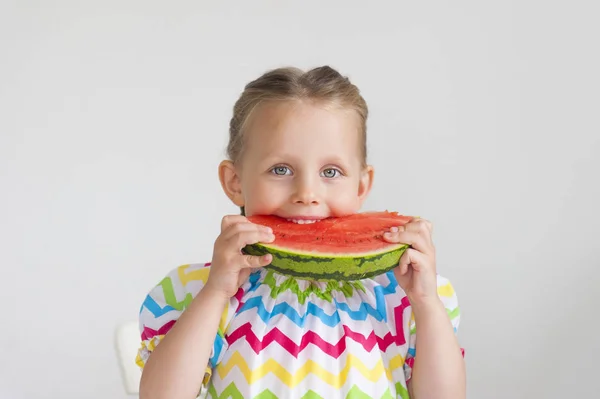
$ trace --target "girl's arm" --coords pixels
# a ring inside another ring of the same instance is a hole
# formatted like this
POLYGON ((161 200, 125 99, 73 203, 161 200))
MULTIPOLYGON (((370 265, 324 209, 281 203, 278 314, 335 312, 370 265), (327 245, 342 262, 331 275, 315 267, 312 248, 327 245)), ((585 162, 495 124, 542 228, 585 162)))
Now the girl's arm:
POLYGON ((242 254, 240 248, 259 242, 269 243, 275 239, 270 228, 249 223, 245 217, 237 215, 223 217, 221 228, 221 233, 215 242, 209 277, 205 284, 169 331, 154 349, 145 364, 140 384, 140 399, 192 399, 198 397, 222 316, 226 306, 253 269, 268 265, 271 261, 270 255, 260 257, 242 254))
POLYGON ((403 243, 411 246, 403 253, 398 266, 393 270, 397 281, 408 297, 412 307, 416 326, 415 353, 411 377, 408 388, 411 398, 422 399, 464 399, 466 395, 466 388, 464 360, 454 332, 454 328, 443 303, 438 294, 435 250, 432 239, 432 223, 423 219, 415 218, 407 224, 393 228, 383 236, 388 242, 403 243))
POLYGON ((208 286, 202 289, 155 349, 144 367, 140 384, 140 399, 196 398, 200 390, 221 317, 229 298, 221 293, 211 291, 208 286))
POLYGON ((418 348, 413 367, 412 376, 408 386, 411 399, 464 399, 466 395, 466 383, 464 359, 451 323, 442 302, 435 299, 429 302, 412 304, 416 326, 416 344, 418 348))

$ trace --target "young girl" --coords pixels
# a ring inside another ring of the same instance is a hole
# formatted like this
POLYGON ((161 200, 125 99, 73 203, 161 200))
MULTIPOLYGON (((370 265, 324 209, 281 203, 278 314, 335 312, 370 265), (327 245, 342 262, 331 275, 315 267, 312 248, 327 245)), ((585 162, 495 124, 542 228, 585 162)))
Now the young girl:
POLYGON ((336 71, 326 66, 305 72, 290 68, 273 70, 247 85, 235 106, 230 125, 229 158, 220 164, 219 177, 226 196, 242 210, 242 215, 224 216, 211 263, 184 265, 172 271, 148 295, 140 310, 141 347, 136 361, 143 369, 140 388, 140 398, 195 398, 204 384, 210 398, 410 398, 465 398, 465 372, 462 354, 455 335, 460 320, 457 299, 449 281, 437 275, 430 223, 418 218, 385 234, 385 240, 411 244, 394 270, 372 278, 351 282, 321 282, 295 278, 262 267, 270 264, 271 256, 253 257, 239 251, 247 244, 273 241, 274 236, 268 228, 250 223, 244 215, 274 214, 299 223, 317 223, 320 219, 357 213, 370 191, 374 172, 366 162, 366 133, 367 105, 356 87, 336 71))

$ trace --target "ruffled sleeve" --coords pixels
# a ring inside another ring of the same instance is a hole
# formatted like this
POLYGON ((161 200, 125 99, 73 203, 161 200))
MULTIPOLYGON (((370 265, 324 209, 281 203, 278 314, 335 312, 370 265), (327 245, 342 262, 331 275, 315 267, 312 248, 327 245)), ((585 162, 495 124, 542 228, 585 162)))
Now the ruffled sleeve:
MULTIPOLYGON (((454 329, 455 335, 458 331, 460 320, 460 308, 459 308, 457 296, 452 285, 448 279, 438 275, 437 280, 437 289, 438 295, 444 306, 454 329)), ((411 312, 411 318, 409 324, 409 329, 408 352, 405 360, 404 367, 405 379, 407 382, 411 379, 414 362, 416 354, 416 331, 417 327, 415 321, 414 316, 411 312)), ((463 353, 464 357, 464 350, 461 349, 463 353)))
MULTIPOLYGON (((157 285, 148 293, 140 309, 139 318, 139 325, 141 336, 141 344, 136 357, 136 363, 142 370, 153 351, 177 321, 181 315, 204 286, 210 273, 210 264, 195 264, 181 266, 173 270, 157 285)), ((233 297, 223 312, 217 334, 214 341, 209 362, 206 368, 203 383, 207 384, 211 376, 213 368, 219 363, 228 343, 224 338, 224 333, 236 309, 237 298, 233 297)))

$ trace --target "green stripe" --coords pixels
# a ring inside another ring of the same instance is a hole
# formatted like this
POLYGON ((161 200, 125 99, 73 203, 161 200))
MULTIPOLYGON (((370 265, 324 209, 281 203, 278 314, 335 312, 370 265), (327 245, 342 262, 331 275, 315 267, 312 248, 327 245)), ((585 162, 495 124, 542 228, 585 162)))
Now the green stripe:
POLYGON ((347 298, 352 297, 355 291, 360 291, 365 292, 364 285, 359 281, 341 281, 331 280, 326 282, 326 286, 323 288, 315 284, 308 284, 305 290, 301 289, 296 278, 289 277, 278 286, 273 272, 269 271, 262 282, 271 288, 270 297, 275 298, 281 293, 288 290, 294 293, 297 297, 300 304, 304 304, 307 298, 311 295, 315 295, 319 298, 329 302, 333 301, 332 291, 341 292, 347 298))
POLYGON ((451 320, 455 319, 456 317, 460 315, 460 309, 461 308, 457 307, 456 308, 452 310, 448 309, 446 309, 446 311, 451 320))
POLYGON ((403 399, 410 399, 409 393, 407 389, 400 383, 399 382, 395 384, 396 391, 396 395, 403 399))
POLYGON ((166 304, 172 307, 177 310, 181 311, 187 308, 192 301, 193 297, 191 293, 187 293, 183 301, 178 301, 175 295, 173 286, 172 281, 170 277, 166 277, 158 284, 162 286, 166 304))
MULTIPOLYGON (((346 399, 372 399, 372 396, 359 389, 355 384, 348 393, 346 397, 346 399)), ((390 388, 388 388, 381 397, 381 399, 393 399, 393 397, 389 389, 390 388)))
MULTIPOLYGON (((216 391, 212 383, 209 385, 208 392, 209 397, 219 399, 224 399, 228 398, 235 399, 245 399, 234 383, 232 381, 219 396, 216 391)), ((372 399, 373 397, 361 390, 358 386, 354 385, 345 397, 347 399, 372 399)), ((401 383, 397 382, 395 385, 396 393, 396 398, 399 397, 403 399, 410 399, 407 391, 401 383)), ((252 399, 277 399, 279 398, 268 389, 267 388, 252 399)), ((300 398, 304 399, 324 399, 324 398, 312 390, 310 390, 300 398)), ((381 397, 381 399, 393 399, 393 396, 388 388, 381 397)))

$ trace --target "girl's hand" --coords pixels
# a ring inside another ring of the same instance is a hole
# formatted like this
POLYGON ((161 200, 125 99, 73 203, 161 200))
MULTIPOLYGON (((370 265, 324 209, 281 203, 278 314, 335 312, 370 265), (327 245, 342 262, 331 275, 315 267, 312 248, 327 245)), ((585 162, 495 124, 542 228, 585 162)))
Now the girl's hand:
POLYGON ((436 303, 439 299, 437 292, 437 279, 435 249, 432 240, 432 223, 423 219, 415 218, 404 226, 394 227, 384 234, 384 240, 393 243, 403 243, 411 245, 401 257, 399 264, 393 271, 400 286, 406 293, 413 306, 429 302, 436 303))
POLYGON ((240 251, 246 246, 259 242, 270 243, 275 238, 270 228, 249 222, 246 217, 239 215, 229 215, 222 218, 221 233, 215 241, 210 273, 205 287, 218 295, 222 294, 229 298, 233 296, 241 285, 248 277, 252 269, 268 265, 271 261, 271 255, 255 256, 244 254, 240 251))

